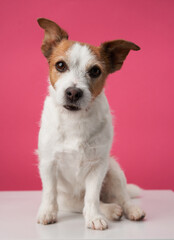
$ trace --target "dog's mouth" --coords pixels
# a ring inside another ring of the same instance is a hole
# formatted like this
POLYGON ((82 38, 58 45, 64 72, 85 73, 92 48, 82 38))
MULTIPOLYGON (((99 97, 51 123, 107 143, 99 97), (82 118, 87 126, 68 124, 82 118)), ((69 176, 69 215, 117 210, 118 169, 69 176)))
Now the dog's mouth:
POLYGON ((64 105, 64 108, 68 109, 66 110, 75 111, 79 111, 81 109, 79 107, 72 105, 64 105))

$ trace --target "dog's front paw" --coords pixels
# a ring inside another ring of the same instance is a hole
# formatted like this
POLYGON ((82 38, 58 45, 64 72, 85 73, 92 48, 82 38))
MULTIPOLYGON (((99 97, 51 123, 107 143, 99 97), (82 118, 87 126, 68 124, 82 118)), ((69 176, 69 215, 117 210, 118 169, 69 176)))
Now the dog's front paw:
POLYGON ((101 216, 96 216, 98 217, 91 218, 86 221, 86 226, 91 229, 96 230, 104 230, 108 228, 108 225, 106 220, 101 216))
POLYGON ((145 213, 140 207, 132 205, 133 206, 131 206, 127 209, 126 216, 129 220, 138 221, 143 220, 146 214, 145 213))
POLYGON ((49 207, 51 206, 47 207, 41 206, 39 210, 37 218, 37 222, 44 225, 56 223, 57 221, 57 207, 49 207))

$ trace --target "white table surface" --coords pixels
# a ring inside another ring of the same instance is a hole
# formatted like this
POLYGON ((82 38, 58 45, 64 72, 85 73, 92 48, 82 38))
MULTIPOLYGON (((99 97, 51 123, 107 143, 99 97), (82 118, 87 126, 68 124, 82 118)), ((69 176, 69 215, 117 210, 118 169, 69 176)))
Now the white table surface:
POLYGON ((59 212, 59 223, 44 226, 36 223, 36 216, 41 198, 41 191, 4 192, 0 192, 0 239, 4 240, 17 239, 174 239, 174 192, 167 190, 147 190, 142 192, 142 197, 134 200, 143 207, 147 214, 146 220, 139 222, 133 222, 124 218, 120 221, 114 222, 109 222, 109 229, 102 231, 96 231, 85 228, 84 221, 82 215, 62 212, 59 212))

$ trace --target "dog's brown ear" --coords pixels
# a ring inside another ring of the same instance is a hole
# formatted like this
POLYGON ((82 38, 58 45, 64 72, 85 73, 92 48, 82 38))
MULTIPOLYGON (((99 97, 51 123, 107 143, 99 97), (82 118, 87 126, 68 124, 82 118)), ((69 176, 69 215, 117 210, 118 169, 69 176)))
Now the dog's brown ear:
POLYGON ((101 55, 104 60, 105 61, 108 73, 112 73, 115 71, 120 70, 122 66, 124 61, 130 50, 136 50, 134 51, 140 50, 140 47, 139 47, 135 44, 134 43, 123 40, 116 40, 114 41, 104 42, 100 47, 101 55))
POLYGON ((68 39, 68 34, 54 22, 50 20, 44 18, 41 18, 37 19, 39 26, 45 30, 45 34, 44 39, 42 44, 41 49, 45 57, 47 58, 51 55, 53 47, 59 42, 63 39, 68 39))

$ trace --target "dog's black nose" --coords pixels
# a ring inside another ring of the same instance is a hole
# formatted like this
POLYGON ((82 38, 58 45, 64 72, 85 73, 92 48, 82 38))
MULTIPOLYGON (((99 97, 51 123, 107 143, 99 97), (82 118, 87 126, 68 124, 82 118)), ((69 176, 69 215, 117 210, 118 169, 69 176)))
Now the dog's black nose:
POLYGON ((71 87, 67 88, 65 92, 67 100, 69 100, 71 102, 75 102, 80 99, 83 95, 83 91, 81 89, 74 87, 71 87))

